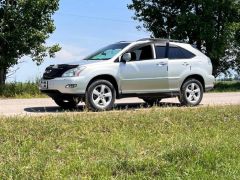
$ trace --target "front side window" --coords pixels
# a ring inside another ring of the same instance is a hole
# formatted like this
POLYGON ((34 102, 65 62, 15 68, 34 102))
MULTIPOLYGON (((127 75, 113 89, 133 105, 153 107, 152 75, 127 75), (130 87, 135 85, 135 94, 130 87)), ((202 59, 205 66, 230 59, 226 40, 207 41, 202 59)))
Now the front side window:
POLYGON ((192 53, 180 47, 169 47, 169 59, 190 59, 194 57, 195 55, 192 53))
POLYGON ((123 49, 129 45, 129 43, 116 43, 118 44, 113 44, 106 47, 89 56, 84 59, 85 60, 108 60, 112 58, 118 53, 123 50, 123 49))
POLYGON ((138 61, 147 60, 154 59, 153 54, 152 47, 151 45, 147 45, 147 46, 142 47, 135 49, 134 48, 131 52, 130 50, 131 54, 131 59, 132 57, 131 61, 138 61))

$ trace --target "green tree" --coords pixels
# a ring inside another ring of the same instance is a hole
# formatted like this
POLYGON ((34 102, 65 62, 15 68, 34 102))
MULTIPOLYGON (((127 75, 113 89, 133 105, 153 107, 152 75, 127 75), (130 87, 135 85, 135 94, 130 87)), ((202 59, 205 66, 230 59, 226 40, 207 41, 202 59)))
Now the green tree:
POLYGON ((5 83, 7 73, 10 67, 11 67, 19 62, 19 59, 26 55, 31 57, 37 64, 40 64, 46 56, 54 57, 55 53, 61 49, 57 44, 49 47, 45 45, 46 38, 47 40, 50 34, 54 32, 55 28, 54 23, 52 16, 58 9, 59 5, 59 0, 0 0, 0 85, 5 83))
POLYGON ((240 73, 240 65, 239 61, 240 57, 240 1, 238 0, 163 0, 132 0, 132 3, 128 5, 128 8, 135 11, 134 19, 140 21, 145 29, 151 32, 153 37, 179 39, 195 45, 212 59, 214 70, 213 72, 216 77, 221 73, 226 73, 230 69, 234 69, 240 73))

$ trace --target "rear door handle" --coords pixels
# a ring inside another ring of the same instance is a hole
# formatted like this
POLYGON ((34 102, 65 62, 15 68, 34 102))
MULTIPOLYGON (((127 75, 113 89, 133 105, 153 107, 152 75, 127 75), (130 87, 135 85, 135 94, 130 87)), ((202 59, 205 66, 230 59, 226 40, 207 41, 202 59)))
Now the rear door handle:
POLYGON ((160 63, 155 64, 158 66, 166 66, 168 64, 164 62, 160 62, 160 63))

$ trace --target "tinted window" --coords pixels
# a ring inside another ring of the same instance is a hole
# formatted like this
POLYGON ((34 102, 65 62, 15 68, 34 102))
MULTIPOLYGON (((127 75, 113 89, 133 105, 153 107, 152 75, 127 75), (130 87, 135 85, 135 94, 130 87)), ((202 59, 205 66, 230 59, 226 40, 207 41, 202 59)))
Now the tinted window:
POLYGON ((183 53, 185 58, 187 59, 191 59, 192 58, 196 56, 192 53, 186 50, 187 49, 180 48, 182 53, 183 53))
POLYGON ((147 45, 149 46, 140 47, 142 48, 135 49, 131 51, 131 59, 132 57, 131 61, 135 61, 146 60, 153 59, 153 54, 151 45, 147 45))
POLYGON ((164 46, 157 46, 155 47, 156 51, 156 57, 157 59, 161 59, 166 58, 166 47, 164 46))
POLYGON ((194 57, 195 55, 192 53, 182 48, 178 47, 170 47, 169 50, 169 59, 189 59, 194 57))
POLYGON ((150 45, 148 46, 142 47, 140 50, 142 51, 140 56, 140 60, 144 60, 153 59, 152 46, 150 45))

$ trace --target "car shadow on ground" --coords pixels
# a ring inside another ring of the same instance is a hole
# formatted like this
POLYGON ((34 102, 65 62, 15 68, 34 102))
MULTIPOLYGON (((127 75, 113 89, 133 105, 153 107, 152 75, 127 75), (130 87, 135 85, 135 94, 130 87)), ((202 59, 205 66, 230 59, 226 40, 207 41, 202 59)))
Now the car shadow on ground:
MULTIPOLYGON (((55 113, 72 112, 81 112, 85 111, 85 106, 83 105, 81 105, 74 109, 69 110, 63 109, 57 106, 41 107, 29 107, 24 109, 25 112, 34 113, 55 113)), ((151 108, 150 106, 144 103, 119 103, 115 105, 114 110, 132 110, 143 109, 147 109, 151 108)), ((177 103, 161 103, 158 105, 155 106, 158 107, 162 107, 160 108, 169 107, 180 107, 181 105, 177 103)))

